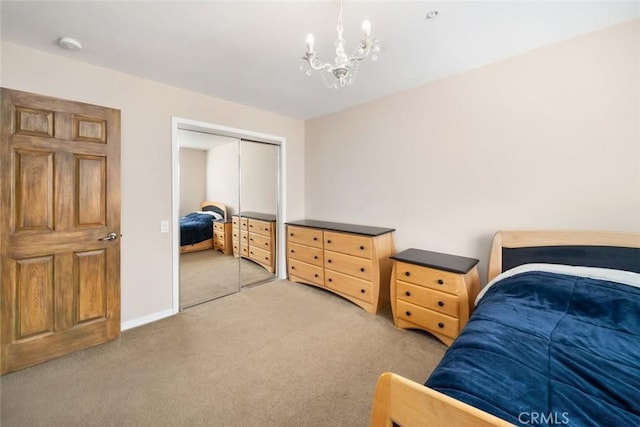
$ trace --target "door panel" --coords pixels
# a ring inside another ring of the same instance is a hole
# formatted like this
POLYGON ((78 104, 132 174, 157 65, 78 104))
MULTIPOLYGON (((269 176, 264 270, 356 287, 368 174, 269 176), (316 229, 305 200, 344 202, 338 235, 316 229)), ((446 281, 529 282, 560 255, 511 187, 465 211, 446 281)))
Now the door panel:
POLYGON ((2 99, 0 137, 0 274, 3 286, 0 292, 1 345, 0 372, 4 373, 19 369, 118 337, 120 333, 120 240, 102 240, 110 233, 120 236, 120 111, 112 109, 5 89, 1 89, 2 99))

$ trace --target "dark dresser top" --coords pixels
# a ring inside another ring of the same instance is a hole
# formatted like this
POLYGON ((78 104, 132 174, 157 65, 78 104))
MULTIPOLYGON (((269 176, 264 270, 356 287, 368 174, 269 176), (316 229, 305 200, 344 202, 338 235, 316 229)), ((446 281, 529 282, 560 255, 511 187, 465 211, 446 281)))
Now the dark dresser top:
POLYGON ((332 231, 343 232, 371 236, 377 236, 396 231, 392 228, 377 227, 340 223, 306 219, 304 220, 294 221, 285 223, 288 225, 313 228, 320 228, 332 231))
POLYGON ((399 261, 423 266, 456 273, 465 274, 475 266, 480 261, 476 259, 417 249, 411 248, 390 257, 392 259, 399 261))
POLYGON ((226 218, 228 219, 216 219, 212 222, 221 223, 228 223, 232 222, 232 219, 230 218, 226 218))
POLYGON ((275 222, 276 220, 276 215, 257 212, 253 212, 250 211, 246 212, 240 212, 239 214, 235 214, 232 216, 238 216, 247 218, 254 219, 271 222, 275 222))

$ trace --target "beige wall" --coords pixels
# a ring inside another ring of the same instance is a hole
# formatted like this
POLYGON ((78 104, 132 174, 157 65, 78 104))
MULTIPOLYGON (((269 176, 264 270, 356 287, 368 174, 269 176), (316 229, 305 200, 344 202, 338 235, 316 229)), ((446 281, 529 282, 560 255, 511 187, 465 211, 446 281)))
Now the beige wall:
POLYGON ((171 185, 171 117, 175 116, 247 130, 286 137, 287 214, 297 218, 304 215, 303 195, 304 185, 304 122, 202 95, 118 72, 55 56, 6 42, 1 42, 1 75, 0 85, 9 88, 116 108, 122 111, 122 313, 123 324, 127 327, 170 313, 172 305, 172 235, 160 233, 160 220, 172 220, 171 185))
POLYGON ((394 227, 397 250, 414 247, 481 258, 481 278, 485 276, 490 240, 497 229, 590 229, 640 231, 640 19, 444 79, 331 115, 306 122, 306 215, 310 218, 394 227))
POLYGON ((202 201, 205 201, 205 187, 207 178, 206 165, 207 151, 187 148, 180 148, 179 152, 180 174, 180 198, 179 215, 183 216, 191 212, 200 210, 202 201))
POLYGON ((207 200, 218 201, 226 204, 228 216, 238 213, 239 199, 239 173, 238 156, 239 140, 234 140, 233 142, 215 147, 207 151, 207 186, 206 188, 207 200))

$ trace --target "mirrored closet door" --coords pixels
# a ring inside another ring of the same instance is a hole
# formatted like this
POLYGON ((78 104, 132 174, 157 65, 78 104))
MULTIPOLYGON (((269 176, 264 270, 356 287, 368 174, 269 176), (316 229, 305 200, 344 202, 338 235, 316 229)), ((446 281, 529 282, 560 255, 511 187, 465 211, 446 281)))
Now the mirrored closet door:
POLYGON ((239 140, 203 132, 179 129, 180 199, 179 213, 180 219, 179 304, 182 309, 237 292, 240 288, 239 261, 233 254, 232 239, 232 216, 238 213, 239 203, 239 140))
POLYGON ((275 277, 277 262, 277 246, 278 180, 279 146, 269 143, 246 140, 242 139, 239 148, 240 160, 240 204, 241 210, 238 219, 240 225, 241 249, 242 255, 240 259, 240 286, 245 287, 264 282, 275 277))
POLYGON ((279 160, 280 146, 266 142, 252 141, 214 134, 204 131, 179 129, 180 206, 179 307, 183 309, 237 292, 243 287, 255 285, 272 279, 276 276, 277 262, 277 220, 279 201, 279 160))

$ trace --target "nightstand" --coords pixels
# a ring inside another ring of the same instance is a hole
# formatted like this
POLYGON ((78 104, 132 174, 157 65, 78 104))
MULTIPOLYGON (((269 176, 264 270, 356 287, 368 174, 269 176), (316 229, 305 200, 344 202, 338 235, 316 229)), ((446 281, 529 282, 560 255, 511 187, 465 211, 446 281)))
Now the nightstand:
POLYGON ((411 248, 391 257, 393 264, 390 286, 390 293, 394 322, 397 328, 412 329, 422 329, 434 335, 449 347, 467 322, 472 311, 474 302, 480 287, 477 266, 478 260, 469 258, 411 248))
POLYGON ((231 221, 219 220, 213 222, 213 249, 222 251, 226 255, 232 254, 232 240, 231 221))

